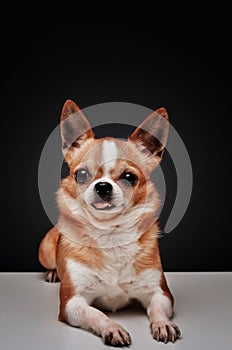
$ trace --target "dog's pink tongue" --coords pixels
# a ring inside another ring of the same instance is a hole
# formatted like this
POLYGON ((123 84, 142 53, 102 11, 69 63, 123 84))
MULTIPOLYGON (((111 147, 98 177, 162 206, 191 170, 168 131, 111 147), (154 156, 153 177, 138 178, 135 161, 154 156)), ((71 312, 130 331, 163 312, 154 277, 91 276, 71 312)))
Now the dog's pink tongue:
POLYGON ((111 204, 108 202, 103 201, 101 202, 95 202, 94 205, 96 208, 101 209, 108 207, 111 207, 111 204))

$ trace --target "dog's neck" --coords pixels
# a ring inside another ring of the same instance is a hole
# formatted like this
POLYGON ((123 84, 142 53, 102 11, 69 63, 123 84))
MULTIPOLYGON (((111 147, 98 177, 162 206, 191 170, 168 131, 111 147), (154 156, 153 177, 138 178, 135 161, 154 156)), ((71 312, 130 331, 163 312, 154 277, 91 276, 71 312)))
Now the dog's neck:
POLYGON ((127 245, 136 242, 141 236, 157 219, 154 212, 154 207, 148 205, 139 205, 113 217, 106 216, 105 220, 99 220, 89 212, 86 213, 83 209, 81 209, 77 218, 67 213, 61 215, 57 225, 57 227, 60 232, 71 240, 79 245, 89 245, 102 248, 109 248, 127 245))

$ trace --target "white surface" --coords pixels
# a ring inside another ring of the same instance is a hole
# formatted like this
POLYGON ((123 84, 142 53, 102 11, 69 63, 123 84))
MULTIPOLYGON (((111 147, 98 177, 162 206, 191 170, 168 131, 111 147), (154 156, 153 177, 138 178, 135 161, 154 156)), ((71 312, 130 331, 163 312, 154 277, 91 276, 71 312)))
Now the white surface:
MULTIPOLYGON (((134 350, 166 349, 181 350, 232 350, 232 272, 218 273, 166 273, 169 285, 175 297, 175 311, 174 320, 181 328, 183 335, 175 344, 170 343, 166 344, 155 342, 150 335, 149 323, 144 311, 139 307, 133 308, 118 312, 112 315, 108 313, 111 317, 122 324, 131 334, 133 342, 129 349, 134 350)), ((37 273, 0 273, 0 350, 7 350, 21 349, 26 350, 65 350, 88 350, 113 349, 103 344, 101 339, 83 330, 74 328, 58 321, 57 319, 59 307, 59 284, 49 284, 43 281, 43 274, 37 273)))

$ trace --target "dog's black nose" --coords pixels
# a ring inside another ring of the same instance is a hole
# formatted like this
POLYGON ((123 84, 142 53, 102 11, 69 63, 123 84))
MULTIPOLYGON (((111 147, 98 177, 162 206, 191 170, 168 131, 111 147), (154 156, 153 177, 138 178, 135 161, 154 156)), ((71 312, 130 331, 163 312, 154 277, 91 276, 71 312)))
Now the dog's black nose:
POLYGON ((102 200, 107 201, 109 201, 111 197, 112 191, 113 188, 111 184, 107 182, 99 182, 95 184, 95 190, 96 192, 102 200))

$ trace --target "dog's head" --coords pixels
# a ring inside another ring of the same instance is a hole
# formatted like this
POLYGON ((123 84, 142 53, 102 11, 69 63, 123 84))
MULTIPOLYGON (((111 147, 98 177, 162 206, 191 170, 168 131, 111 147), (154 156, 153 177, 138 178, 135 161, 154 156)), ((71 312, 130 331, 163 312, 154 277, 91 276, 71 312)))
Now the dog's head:
POLYGON ((86 117, 77 105, 72 100, 67 100, 63 107, 61 115, 61 134, 64 158, 68 164, 70 171, 69 175, 62 181, 62 201, 59 196, 59 203, 63 211, 65 206, 72 216, 78 216, 81 210, 86 212, 97 218, 103 219, 113 217, 121 213, 130 211, 148 202, 155 207, 154 200, 158 201, 158 197, 150 177, 153 170, 161 161, 168 134, 168 116, 165 108, 160 108, 147 117, 129 137, 126 141, 109 137, 96 139, 89 123, 86 117))

